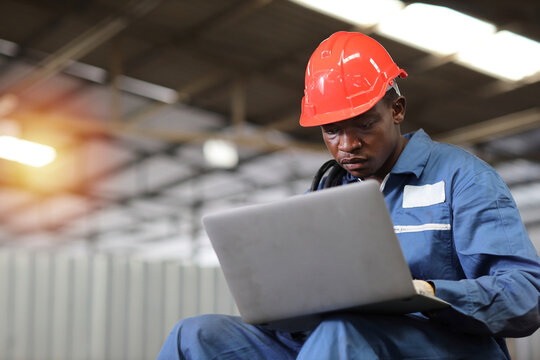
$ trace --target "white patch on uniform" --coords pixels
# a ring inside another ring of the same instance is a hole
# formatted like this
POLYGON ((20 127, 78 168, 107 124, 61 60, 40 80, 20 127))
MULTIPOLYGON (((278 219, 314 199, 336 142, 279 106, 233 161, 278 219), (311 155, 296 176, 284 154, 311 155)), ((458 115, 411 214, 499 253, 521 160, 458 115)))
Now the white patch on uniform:
POLYGON ((394 229, 395 233, 402 233, 415 232, 428 231, 447 230, 451 230, 451 225, 449 224, 441 224, 436 223, 432 224, 412 225, 402 225, 394 226, 394 229))
POLYGON ((420 185, 422 186, 405 185, 404 190, 402 207, 406 208, 423 207, 445 202, 445 184, 443 180, 439 182, 434 184, 420 185))

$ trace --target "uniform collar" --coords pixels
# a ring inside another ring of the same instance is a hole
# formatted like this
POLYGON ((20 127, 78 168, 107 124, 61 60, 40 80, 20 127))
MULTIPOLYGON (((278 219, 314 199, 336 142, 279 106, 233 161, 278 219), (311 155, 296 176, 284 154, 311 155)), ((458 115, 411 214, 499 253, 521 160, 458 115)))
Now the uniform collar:
POLYGON ((426 164, 431 152, 432 142, 429 136, 421 129, 417 131, 403 136, 409 140, 408 142, 390 173, 395 174, 403 174, 412 173, 418 178, 421 174, 426 164))

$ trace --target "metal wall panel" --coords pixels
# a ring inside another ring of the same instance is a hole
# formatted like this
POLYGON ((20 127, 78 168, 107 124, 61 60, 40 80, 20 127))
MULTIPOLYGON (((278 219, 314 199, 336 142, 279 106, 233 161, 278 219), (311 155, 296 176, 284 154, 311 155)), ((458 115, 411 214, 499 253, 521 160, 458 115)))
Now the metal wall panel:
POLYGON ((183 290, 181 293, 182 314, 182 318, 190 317, 199 314, 200 305, 199 300, 200 274, 200 270, 197 266, 190 265, 183 267, 182 276, 181 287, 183 290))
POLYGON ((51 347, 50 336, 50 330, 52 301, 52 289, 50 285, 50 281, 52 276, 51 265, 51 255, 47 253, 35 254, 34 259, 35 264, 34 269, 34 285, 33 312, 34 318, 32 322, 33 324, 31 331, 32 346, 28 347, 28 359, 38 360, 43 359, 43 354, 50 354, 51 347))
POLYGON ((217 307, 217 301, 216 296, 217 296, 215 279, 216 279, 215 272, 216 274, 215 268, 203 267, 198 269, 200 275, 199 280, 199 294, 198 305, 199 303, 198 313, 213 313, 217 307))
POLYGON ((147 263, 145 269, 146 284, 144 314, 144 338, 145 338, 143 351, 142 353, 145 359, 154 359, 158 353, 158 350, 163 342, 165 334, 163 327, 164 309, 163 292, 164 284, 163 282, 165 265, 161 263, 147 263))
POLYGON ((90 336, 89 340, 90 346, 90 359, 105 359, 108 342, 108 331, 107 327, 108 305, 107 301, 108 299, 107 292, 109 288, 109 259, 104 255, 95 255, 92 259, 92 280, 90 285, 91 293, 91 307, 90 330, 90 336))
POLYGON ((69 317, 70 293, 69 284, 70 270, 69 268, 70 260, 68 256, 64 254, 58 254, 53 257, 52 270, 53 274, 50 285, 52 288, 52 309, 51 307, 52 314, 50 327, 51 335, 51 352, 46 356, 50 356, 50 359, 61 360, 69 360, 67 352, 67 346, 72 339, 68 327, 69 317))
MULTIPOLYGON (((220 269, 181 264, 177 262, 149 262, 138 259, 98 254, 93 256, 59 253, 1 249, 0 257, 0 360, 103 360, 143 360, 155 358, 165 338, 176 322, 180 319, 204 313, 239 314, 220 269)), ((540 358, 540 331, 529 337, 511 340, 516 360, 534 360, 540 358)))
POLYGON ((73 324, 72 327, 72 344, 68 355, 70 359, 79 360, 84 360, 89 359, 90 344, 89 341, 90 337, 91 313, 91 292, 90 285, 92 277, 91 268, 91 258, 84 256, 72 257, 72 267, 73 291, 71 299, 72 303, 71 307, 72 311, 71 315, 73 324))
POLYGON ((127 305, 128 307, 128 316, 126 321, 127 325, 127 359, 132 359, 137 360, 142 358, 143 351, 144 347, 143 342, 143 331, 144 323, 142 313, 143 315, 144 303, 144 275, 145 263, 135 260, 130 265, 129 277, 128 281, 129 287, 128 293, 129 301, 127 305))
POLYGON ((127 340, 126 321, 128 314, 127 310, 128 298, 128 278, 129 264, 128 259, 119 257, 115 259, 111 262, 112 271, 111 276, 110 301, 110 311, 108 328, 110 329, 110 341, 107 354, 107 359, 123 359, 127 358, 126 349, 127 340))
POLYGON ((4 357, 6 358, 11 357, 12 352, 11 345, 12 332, 13 328, 11 318, 12 299, 14 295, 11 283, 12 270, 11 261, 13 254, 4 250, 0 252, 0 322, 4 324, 4 326, 0 326, 0 357, 4 357))
POLYGON ((24 341, 30 337, 31 329, 31 309, 32 305, 31 300, 33 297, 33 268, 34 264, 31 257, 23 253, 17 253, 15 257, 14 287, 13 288, 15 299, 13 306, 13 316, 14 337, 13 356, 18 359, 24 359, 29 358, 27 343, 24 341))
POLYGON ((514 352, 512 360, 538 360, 540 357, 540 330, 528 337, 524 338, 512 339, 514 352))
POLYGON ((163 339, 166 337, 175 324, 182 316, 182 286, 183 266, 177 263, 172 263, 170 262, 165 264, 165 269, 164 282, 168 285, 164 287, 164 326, 165 332, 163 339))

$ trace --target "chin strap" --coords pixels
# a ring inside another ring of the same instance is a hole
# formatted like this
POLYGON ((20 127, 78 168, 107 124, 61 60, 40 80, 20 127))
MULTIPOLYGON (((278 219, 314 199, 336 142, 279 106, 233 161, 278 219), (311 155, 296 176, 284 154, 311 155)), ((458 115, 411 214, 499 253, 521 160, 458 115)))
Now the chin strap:
POLYGON ((334 160, 329 160, 322 165, 317 172, 312 181, 310 192, 319 190, 320 183, 324 176, 326 172, 330 171, 329 172, 328 176, 327 176, 321 189, 338 186, 342 184, 343 177, 346 175, 346 171, 334 160))

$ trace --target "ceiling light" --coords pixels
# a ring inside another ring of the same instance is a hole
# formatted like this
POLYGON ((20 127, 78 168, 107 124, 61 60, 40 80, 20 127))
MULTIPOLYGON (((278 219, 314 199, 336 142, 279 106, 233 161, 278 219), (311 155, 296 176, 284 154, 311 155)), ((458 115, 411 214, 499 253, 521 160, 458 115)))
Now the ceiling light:
POLYGON ((392 17, 384 19, 377 27, 377 32, 385 36, 423 50, 441 55, 450 55, 469 45, 480 42, 494 33, 496 29, 494 25, 469 16, 446 7, 418 3, 414 3, 409 5, 392 17))
POLYGON ((104 69, 91 65, 80 62, 73 61, 62 71, 65 73, 71 75, 94 82, 100 84, 104 84, 107 80, 107 73, 104 69))
POLYGON ((540 43, 509 31, 500 31, 477 46, 472 46, 459 52, 458 57, 458 62, 471 67, 477 70, 502 79, 518 81, 528 76, 534 75, 540 71, 540 43))
POLYGON ((7 56, 13 57, 17 55, 20 49, 20 47, 15 43, 4 39, 0 39, 0 54, 7 56))
POLYGON ((36 167, 41 167, 51 162, 55 159, 56 155, 55 149, 49 146, 25 140, 20 139, 10 136, 0 136, 0 158, 36 167))
POLYGON ((401 1, 395 0, 308 0, 290 0, 306 7, 356 25, 367 26, 371 26, 376 24, 386 17, 402 9, 404 5, 401 1))
POLYGON ((203 153, 205 158, 209 165, 219 168, 234 168, 238 163, 238 153, 235 144, 231 142, 226 140, 216 139, 211 139, 206 141, 203 145, 203 153))

